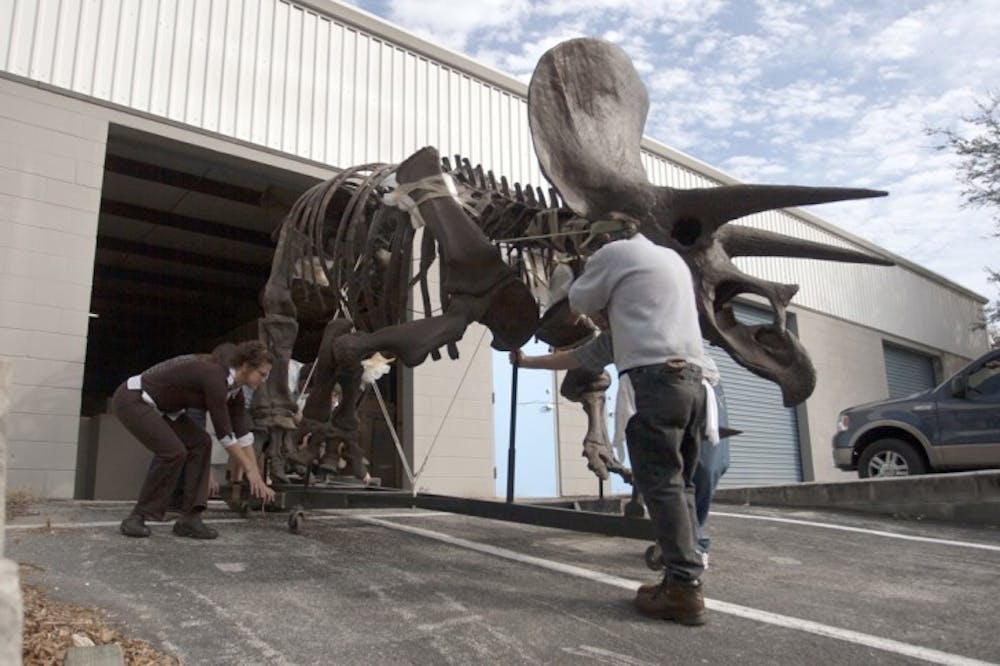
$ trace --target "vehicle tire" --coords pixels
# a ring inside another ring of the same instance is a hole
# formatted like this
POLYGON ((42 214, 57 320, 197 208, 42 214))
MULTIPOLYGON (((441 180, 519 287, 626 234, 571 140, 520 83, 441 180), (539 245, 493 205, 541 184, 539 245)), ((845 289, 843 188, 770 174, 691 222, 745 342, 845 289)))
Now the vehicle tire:
POLYGON ((894 476, 903 476, 925 474, 927 466, 919 452, 910 443, 897 439, 882 439, 872 443, 865 448, 858 461, 858 477, 863 478, 870 478, 894 476))

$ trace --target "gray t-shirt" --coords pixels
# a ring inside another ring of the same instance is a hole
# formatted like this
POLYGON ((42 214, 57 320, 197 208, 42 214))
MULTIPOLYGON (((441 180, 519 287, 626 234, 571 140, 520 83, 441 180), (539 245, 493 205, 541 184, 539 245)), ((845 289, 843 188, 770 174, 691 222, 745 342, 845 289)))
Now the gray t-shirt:
POLYGON ((698 364, 703 353, 691 273, 682 258, 674 251, 655 244, 640 234, 632 238, 608 243, 590 257, 583 273, 572 285, 569 292, 570 305, 573 311, 585 314, 606 310, 614 343, 614 360, 619 372, 676 358, 698 364))

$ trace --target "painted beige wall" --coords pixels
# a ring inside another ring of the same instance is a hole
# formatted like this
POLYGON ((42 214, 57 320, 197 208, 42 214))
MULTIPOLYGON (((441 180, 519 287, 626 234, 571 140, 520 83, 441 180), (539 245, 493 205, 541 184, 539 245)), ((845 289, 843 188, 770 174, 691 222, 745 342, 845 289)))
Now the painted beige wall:
POLYGON ((887 341, 939 358, 936 380, 940 381, 966 363, 969 359, 941 352, 919 344, 811 311, 796 310, 799 337, 811 355, 817 372, 817 385, 813 394, 805 404, 806 419, 800 419, 803 445, 810 448, 802 453, 804 466, 811 457, 812 468, 803 470, 805 479, 821 482, 855 479, 857 473, 838 470, 833 464, 831 443, 840 411, 851 406, 887 398, 888 391, 882 342, 887 341))
POLYGON ((427 361, 412 371, 414 398, 412 402, 412 461, 415 472, 424 466, 416 485, 419 491, 474 497, 492 498, 494 494, 494 437, 493 428, 491 334, 484 326, 474 324, 467 329, 459 345, 459 359, 451 360, 444 352, 441 361, 427 361))

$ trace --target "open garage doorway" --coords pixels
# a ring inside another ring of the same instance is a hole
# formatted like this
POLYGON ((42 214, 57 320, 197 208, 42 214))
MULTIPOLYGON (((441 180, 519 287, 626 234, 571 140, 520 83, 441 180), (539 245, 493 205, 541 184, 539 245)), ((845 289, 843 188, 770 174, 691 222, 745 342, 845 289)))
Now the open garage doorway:
MULTIPOLYGON (((81 411, 82 421, 78 462, 77 497, 110 496, 100 489, 101 470, 115 455, 97 449, 105 446, 105 437, 98 433, 112 393, 125 378, 173 355, 211 351, 218 343, 258 337, 257 320, 263 314, 259 297, 267 279, 274 250, 272 234, 296 198, 317 181, 312 177, 128 128, 113 126, 109 129, 95 261, 81 411)), ((323 328, 318 324, 302 324, 292 357, 307 362, 315 358, 323 328)), ((395 450, 386 433, 384 443, 372 442, 373 447, 389 449, 386 453, 374 449, 370 457, 395 466, 395 450)), ((145 469, 132 470, 128 460, 119 457, 117 475, 140 477, 145 469)), ((390 403, 398 403, 394 376, 382 389, 390 403)), ((127 452, 144 461, 144 450, 127 452)), ((393 477, 386 467, 382 475, 393 477)))

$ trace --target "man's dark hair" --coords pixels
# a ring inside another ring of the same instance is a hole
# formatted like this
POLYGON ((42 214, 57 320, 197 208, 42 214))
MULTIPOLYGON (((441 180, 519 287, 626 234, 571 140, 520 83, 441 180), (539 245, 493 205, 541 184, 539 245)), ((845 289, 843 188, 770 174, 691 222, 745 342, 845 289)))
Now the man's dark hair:
POLYGON ((588 253, 593 253, 605 245, 616 241, 630 239, 638 233, 638 223, 630 219, 616 219, 614 220, 602 220, 592 224, 593 234, 586 244, 588 253))

